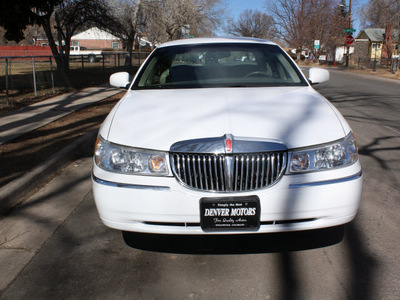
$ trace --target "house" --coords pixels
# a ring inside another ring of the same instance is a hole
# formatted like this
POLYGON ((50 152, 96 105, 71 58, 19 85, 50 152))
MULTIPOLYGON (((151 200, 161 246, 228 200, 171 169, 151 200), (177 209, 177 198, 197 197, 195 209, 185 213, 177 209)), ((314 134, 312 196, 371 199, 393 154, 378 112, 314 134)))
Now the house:
MULTIPOLYGON (((375 59, 388 58, 386 51, 382 51, 384 43, 385 29, 383 28, 368 28, 361 31, 357 36, 354 43, 355 51, 357 58, 364 58, 375 59)), ((392 38, 393 48, 393 55, 394 57, 398 56, 400 52, 399 47, 399 30, 394 29, 392 38)))
MULTIPOLYGON (((92 28, 75 35, 71 39, 71 50, 73 51, 85 49, 90 50, 108 50, 123 51, 123 44, 121 40, 117 37, 107 32, 96 27, 92 27, 92 28)), ((144 38, 139 38, 140 44, 137 40, 134 45, 134 49, 147 49, 153 47, 152 43, 148 41, 144 38)))
POLYGON ((349 48, 349 51, 350 57, 353 57, 355 50, 354 46, 349 46, 351 47, 345 46, 337 46, 335 50, 335 60, 336 62, 345 63, 346 59, 347 52, 347 48, 349 48))
POLYGON ((96 27, 93 27, 89 29, 75 35, 71 39, 71 48, 73 51, 76 47, 76 50, 80 48, 94 50, 122 50, 122 41, 117 37, 107 32, 96 27))
POLYGON ((36 46, 40 46, 44 47, 49 46, 49 43, 47 38, 45 34, 41 34, 36 37, 34 37, 34 43, 32 43, 36 46))

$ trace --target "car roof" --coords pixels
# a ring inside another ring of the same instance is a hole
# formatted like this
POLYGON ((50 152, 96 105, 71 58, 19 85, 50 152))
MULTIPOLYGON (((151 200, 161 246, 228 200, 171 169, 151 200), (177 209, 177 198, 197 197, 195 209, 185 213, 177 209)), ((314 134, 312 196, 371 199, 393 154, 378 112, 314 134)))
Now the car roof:
POLYGON ((276 43, 266 40, 253 38, 237 37, 211 37, 209 38, 193 38, 177 40, 167 42, 162 44, 158 46, 158 48, 165 47, 181 45, 189 45, 202 44, 225 43, 247 43, 262 44, 277 45, 276 43))

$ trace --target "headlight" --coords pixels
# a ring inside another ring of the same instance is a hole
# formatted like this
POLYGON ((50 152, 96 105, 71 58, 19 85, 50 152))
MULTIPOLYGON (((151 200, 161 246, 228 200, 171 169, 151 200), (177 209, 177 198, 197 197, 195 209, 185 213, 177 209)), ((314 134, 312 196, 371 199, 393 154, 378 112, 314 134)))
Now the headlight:
POLYGON ((95 154, 94 156, 96 165, 105 170, 118 173, 141 175, 169 175, 169 169, 167 159, 167 154, 164 152, 133 148, 110 143, 98 136, 95 147, 95 154))
POLYGON ((354 137, 352 133, 351 133, 343 139, 337 142, 319 147, 314 147, 311 149, 305 149, 298 151, 294 151, 290 153, 289 168, 289 173, 298 173, 323 170, 328 170, 342 167, 353 164, 358 158, 358 151, 354 137))

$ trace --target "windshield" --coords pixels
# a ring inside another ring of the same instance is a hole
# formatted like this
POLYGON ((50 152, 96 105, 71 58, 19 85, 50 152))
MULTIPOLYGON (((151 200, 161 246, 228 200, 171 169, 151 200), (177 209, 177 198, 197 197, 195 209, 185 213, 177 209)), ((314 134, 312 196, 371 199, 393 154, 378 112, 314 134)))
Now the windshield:
POLYGON ((221 44, 186 45, 165 47, 157 49, 148 60, 135 81, 133 89, 191 88, 208 87, 255 87, 278 86, 306 86, 307 84, 294 64, 280 48, 274 45, 260 44, 227 43, 221 44))

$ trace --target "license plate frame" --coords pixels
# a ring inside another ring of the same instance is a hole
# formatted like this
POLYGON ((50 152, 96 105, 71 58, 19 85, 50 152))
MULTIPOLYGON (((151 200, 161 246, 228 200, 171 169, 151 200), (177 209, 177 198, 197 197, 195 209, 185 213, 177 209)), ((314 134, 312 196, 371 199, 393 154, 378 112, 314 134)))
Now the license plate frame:
POLYGON ((258 231, 260 227, 260 199, 256 196, 247 196, 243 197, 222 197, 204 198, 200 199, 200 223, 202 230, 206 232, 225 231, 258 231))

